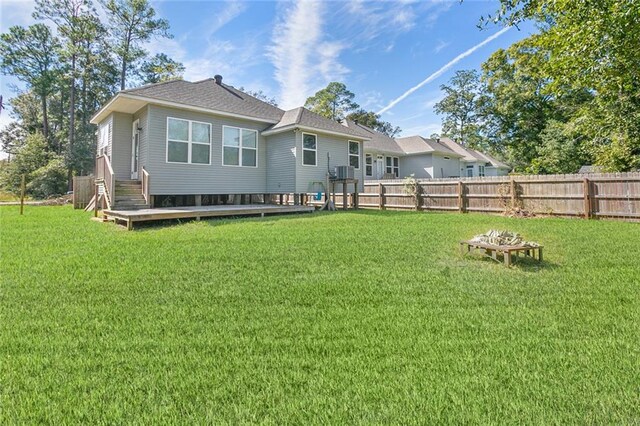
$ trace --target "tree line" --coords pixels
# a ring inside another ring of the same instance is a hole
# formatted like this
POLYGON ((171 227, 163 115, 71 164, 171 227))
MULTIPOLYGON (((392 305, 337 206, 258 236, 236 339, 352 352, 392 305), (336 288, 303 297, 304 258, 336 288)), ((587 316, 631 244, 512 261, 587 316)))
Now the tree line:
POLYGON ((28 175, 28 191, 35 196, 45 196, 67 192, 73 174, 85 174, 93 169, 95 154, 95 127, 88 122, 93 114, 118 91, 131 86, 158 82, 183 76, 184 66, 164 54, 151 55, 144 48, 144 44, 153 38, 171 38, 168 20, 159 18, 148 0, 100 0, 96 5, 90 0, 36 0, 33 16, 38 22, 28 27, 13 26, 0 36, 0 70, 3 74, 13 76, 24 83, 25 88, 9 101, 15 120, 0 133, 1 149, 13 159, 1 168, 0 182, 6 189, 16 191, 22 174, 28 175))
POLYGON ((481 70, 459 70, 448 83, 440 87, 446 96, 434 107, 443 117, 443 133, 471 147, 488 150, 501 157, 519 172, 540 174, 577 172, 581 165, 594 164, 608 171, 626 171, 640 169, 640 2, 625 0, 605 0, 594 2, 567 0, 502 0, 499 10, 492 16, 482 17, 480 27, 495 25, 516 26, 524 20, 531 20, 538 24, 539 32, 507 48, 496 51, 482 65, 481 70))

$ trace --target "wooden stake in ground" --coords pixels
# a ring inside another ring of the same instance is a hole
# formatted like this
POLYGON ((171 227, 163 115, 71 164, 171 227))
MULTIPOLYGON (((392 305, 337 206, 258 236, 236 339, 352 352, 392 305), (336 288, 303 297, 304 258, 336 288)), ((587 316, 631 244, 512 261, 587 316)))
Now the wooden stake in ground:
POLYGON ((26 177, 23 173, 21 181, 21 190, 20 209, 20 215, 23 215, 24 203, 25 191, 26 181, 26 177))

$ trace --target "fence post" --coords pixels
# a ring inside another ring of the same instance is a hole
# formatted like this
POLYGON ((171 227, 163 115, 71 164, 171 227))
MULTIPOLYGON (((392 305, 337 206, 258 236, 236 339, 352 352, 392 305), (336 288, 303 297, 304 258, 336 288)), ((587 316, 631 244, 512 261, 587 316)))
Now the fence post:
POLYGON ((383 184, 379 182, 378 184, 379 202, 379 208, 380 210, 384 210, 385 206, 384 193, 384 186, 383 184))
POLYGON ((515 209, 516 205, 516 185, 515 178, 512 176, 510 179, 510 185, 511 205, 511 209, 515 209))
POLYGON ((463 196, 464 192, 464 184, 462 180, 461 180, 459 181, 458 182, 458 204, 459 212, 462 213, 464 212, 464 200, 463 196))
POLYGON ((588 178, 584 178, 583 181, 584 204, 584 215, 585 219, 590 219, 592 215, 591 200, 592 199, 591 192, 591 187, 590 182, 588 178))
POLYGON ((26 183, 26 177, 24 173, 21 178, 21 189, 20 208, 20 215, 23 215, 24 206, 24 202, 26 183))

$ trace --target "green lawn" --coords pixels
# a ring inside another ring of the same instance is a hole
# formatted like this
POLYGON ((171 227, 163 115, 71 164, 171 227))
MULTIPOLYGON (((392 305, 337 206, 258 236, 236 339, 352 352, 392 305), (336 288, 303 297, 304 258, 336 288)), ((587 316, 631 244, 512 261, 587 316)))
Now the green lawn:
POLYGON ((187 223, 127 232, 113 225, 89 221, 90 214, 67 207, 27 207, 21 218, 16 207, 0 208, 1 258, 0 317, 0 424, 23 423, 243 423, 427 423, 638 424, 640 417, 640 224, 560 219, 512 219, 494 216, 400 212, 357 212, 187 223), (459 257, 457 241, 492 228, 508 228, 545 245, 545 263, 540 267, 532 262, 509 269, 489 260, 459 257))

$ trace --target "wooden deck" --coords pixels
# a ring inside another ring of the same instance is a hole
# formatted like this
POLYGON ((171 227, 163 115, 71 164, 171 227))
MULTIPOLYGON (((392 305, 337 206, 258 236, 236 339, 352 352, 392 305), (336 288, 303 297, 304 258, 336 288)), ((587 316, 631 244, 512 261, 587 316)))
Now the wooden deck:
POLYGON ((227 205, 205 206, 197 206, 166 208, 155 208, 135 210, 107 210, 103 211, 103 215, 106 219, 110 219, 119 222, 124 222, 129 230, 132 229, 135 222, 143 222, 176 219, 193 219, 231 216, 268 215, 291 213, 309 213, 315 210, 314 206, 292 205, 277 205, 262 204, 258 205, 227 205))

